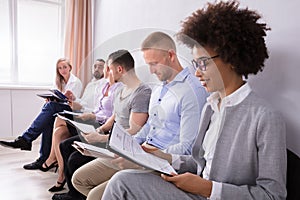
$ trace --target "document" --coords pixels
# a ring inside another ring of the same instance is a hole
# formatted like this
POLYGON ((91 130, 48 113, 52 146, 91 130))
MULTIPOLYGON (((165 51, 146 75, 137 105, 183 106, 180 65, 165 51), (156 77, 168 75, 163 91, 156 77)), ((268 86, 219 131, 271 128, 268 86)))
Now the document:
POLYGON ((64 120, 68 123, 70 124, 82 132, 86 134, 92 132, 96 132, 96 130, 94 126, 87 124, 77 122, 69 119, 61 115, 57 114, 57 118, 58 117, 64 120))
POLYGON ((37 94, 37 96, 47 99, 49 99, 51 101, 56 101, 62 103, 66 103, 68 102, 68 98, 62 93, 58 90, 56 89, 52 89, 47 93, 41 94, 37 94))
POLYGON ((84 113, 82 112, 76 112, 64 110, 61 112, 58 113, 63 115, 66 114, 67 114, 75 116, 80 116, 80 115, 84 113))
POLYGON ((126 131, 122 126, 117 123, 114 123, 107 146, 107 150, 108 149, 117 154, 141 166, 151 170, 157 171, 164 174, 169 175, 173 173, 177 174, 173 167, 171 166, 167 160, 158 157, 144 151, 139 143, 128 133, 126 131))
POLYGON ((81 142, 77 141, 73 141, 75 142, 71 145, 75 148, 82 154, 88 156, 99 157, 103 157, 114 158, 114 153, 113 153, 105 148, 105 144, 103 144, 103 147, 104 148, 89 144, 88 144, 81 142))

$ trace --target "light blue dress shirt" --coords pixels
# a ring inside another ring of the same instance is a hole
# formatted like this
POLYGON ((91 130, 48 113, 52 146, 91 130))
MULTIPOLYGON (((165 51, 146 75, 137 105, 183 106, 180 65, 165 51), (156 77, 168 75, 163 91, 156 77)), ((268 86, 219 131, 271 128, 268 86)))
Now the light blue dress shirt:
POLYGON ((191 153, 191 148, 195 138, 197 136, 201 112, 206 100, 208 94, 202 86, 199 80, 189 72, 188 68, 183 69, 170 83, 166 84, 166 82, 154 89, 151 95, 149 107, 149 117, 146 124, 143 127, 134 137, 141 143, 145 142, 169 153, 182 155, 191 153))

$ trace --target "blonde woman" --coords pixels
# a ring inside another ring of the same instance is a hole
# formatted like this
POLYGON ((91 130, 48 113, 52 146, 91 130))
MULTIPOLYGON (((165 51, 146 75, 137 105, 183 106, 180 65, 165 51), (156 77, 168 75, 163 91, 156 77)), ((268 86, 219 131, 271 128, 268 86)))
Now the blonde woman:
MULTIPOLYGON (((42 134, 40 149, 40 155, 38 159, 32 163, 23 166, 24 169, 39 169, 44 161, 48 158, 51 149, 52 133, 55 116, 53 116, 55 113, 67 110, 71 111, 71 107, 67 104, 63 104, 59 102, 47 100, 38 116, 34 120, 28 129, 20 136, 11 142, 4 141, 0 141, 0 143, 2 146, 24 150, 31 151, 32 146, 32 142, 36 139, 42 134)), ((74 99, 80 95, 82 88, 82 84, 80 80, 75 76, 71 72, 72 66, 68 60, 64 58, 62 58, 57 61, 56 66, 56 81, 55 88, 63 93, 70 98, 74 99), (69 91, 75 95, 68 95, 69 91)), ((55 168, 55 165, 51 166, 55 168)))
POLYGON ((65 58, 61 58, 57 61, 56 68, 56 72, 55 87, 60 91, 68 96, 69 93, 72 92, 72 100, 74 100, 78 97, 80 97, 82 89, 82 84, 80 80, 74 75, 71 73, 72 67, 69 60, 65 58))

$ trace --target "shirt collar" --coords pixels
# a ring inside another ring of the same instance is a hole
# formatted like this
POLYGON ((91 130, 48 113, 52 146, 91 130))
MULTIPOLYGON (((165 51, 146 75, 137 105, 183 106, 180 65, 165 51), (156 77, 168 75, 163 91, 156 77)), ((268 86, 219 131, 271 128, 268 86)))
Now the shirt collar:
POLYGON ((70 76, 68 83, 69 81, 69 83, 76 82, 76 76, 71 73, 70 76))
MULTIPOLYGON (((178 82, 184 82, 185 78, 190 74, 188 67, 185 68, 176 75, 174 79, 170 82, 169 81, 169 85, 177 84, 175 83, 178 82)), ((167 84, 165 80, 163 83, 163 85, 166 85, 167 84)))
MULTIPOLYGON (((234 106, 238 104, 244 100, 252 90, 250 86, 247 82, 231 94, 222 99, 222 105, 220 106, 225 107, 234 106)), ((211 106, 214 111, 218 110, 217 109, 220 97, 218 92, 213 92, 207 99, 207 101, 211 106)))

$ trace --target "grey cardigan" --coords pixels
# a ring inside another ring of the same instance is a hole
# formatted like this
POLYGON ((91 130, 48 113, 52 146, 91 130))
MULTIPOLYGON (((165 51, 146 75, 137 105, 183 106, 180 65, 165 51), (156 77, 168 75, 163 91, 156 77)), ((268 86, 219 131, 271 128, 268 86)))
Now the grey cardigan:
MULTIPOLYGON (((222 189, 221 198, 224 200, 230 199, 231 200, 242 199, 240 200, 253 199, 261 200, 270 199, 286 199, 286 188, 285 184, 286 178, 286 133, 285 124, 278 113, 272 110, 268 104, 260 98, 253 92, 251 92, 240 104, 226 108, 223 130, 222 128, 216 147, 210 173, 210 180, 222 183, 222 189)), ((192 152, 192 156, 180 156, 181 163, 179 173, 188 171, 200 175, 205 165, 205 161, 203 157, 204 152, 202 147, 202 143, 213 112, 210 106, 207 103, 202 112, 198 136, 194 144, 192 152)))

